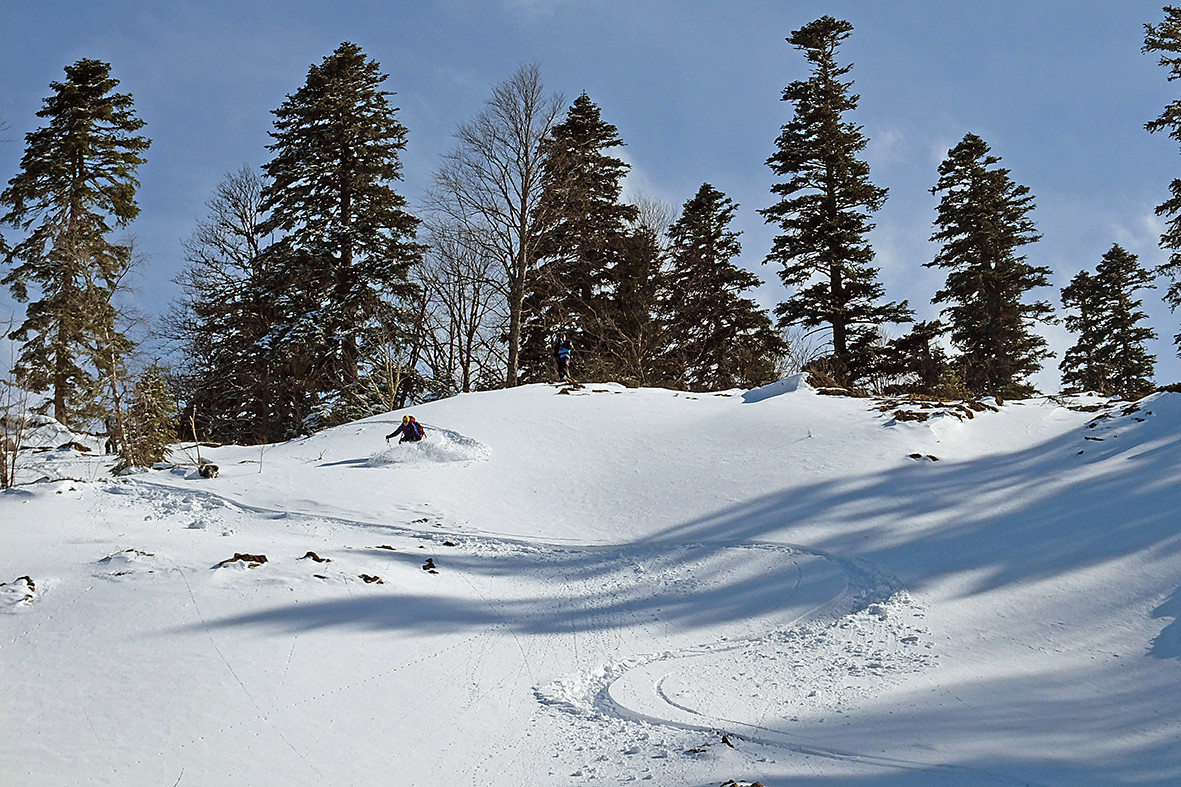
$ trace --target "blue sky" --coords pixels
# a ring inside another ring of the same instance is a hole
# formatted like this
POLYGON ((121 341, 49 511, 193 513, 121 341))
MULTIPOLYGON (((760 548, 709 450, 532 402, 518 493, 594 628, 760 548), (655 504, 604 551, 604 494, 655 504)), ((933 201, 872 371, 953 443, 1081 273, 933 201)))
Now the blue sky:
MULTIPOLYGON (((1153 56, 1140 54, 1144 23, 1163 19, 1162 3, 1046 0, 863 2, 642 0, 449 0, 409 2, 271 2, 252 0, 153 3, 140 0, 6 0, 0 7, 0 115, 10 127, 0 135, 0 182, 16 174, 25 133, 39 126, 36 112, 65 67, 83 57, 106 60, 134 102, 154 143, 140 172, 140 215, 132 229, 146 261, 137 280, 142 310, 156 313, 180 293, 171 280, 182 267, 181 243, 206 212, 204 203, 227 172, 267 162, 271 111, 302 85, 308 69, 348 39, 381 64, 409 134, 401 191, 412 203, 420 197, 456 126, 477 112, 490 89, 524 63, 537 62, 548 88, 572 100, 585 90, 627 144, 624 155, 633 167, 627 194, 682 205, 707 181, 741 204, 735 228, 742 231, 742 263, 768 282, 757 295, 768 306, 786 297, 773 266, 761 264, 775 232, 755 212, 771 204, 771 173, 764 163, 792 109, 779 98, 786 83, 807 76, 806 61, 784 40, 791 31, 826 13, 849 20, 855 28, 839 57, 849 63, 861 103, 854 119, 865 127, 872 181, 891 190, 871 239, 889 299, 908 299, 922 319, 937 315, 930 301, 944 274, 921 266, 936 254, 929 241, 936 200, 930 193, 941 158, 968 132, 978 133, 1036 198, 1035 222, 1044 239, 1026 248, 1030 260, 1054 270, 1053 287, 1037 294, 1057 306, 1059 289, 1118 241, 1149 267, 1165 260, 1156 243, 1162 224, 1152 213, 1181 169, 1178 145, 1142 129, 1177 92, 1153 56)), ((1181 381, 1181 364, 1172 343, 1181 315, 1170 315, 1157 290, 1143 294, 1158 340, 1158 382, 1181 381)), ((1044 331, 1058 354, 1073 341, 1059 324, 1044 331)), ((1056 358, 1035 381, 1045 390, 1057 390, 1056 358)), ((0 319, 13 310, 10 300, 0 295, 0 319)))

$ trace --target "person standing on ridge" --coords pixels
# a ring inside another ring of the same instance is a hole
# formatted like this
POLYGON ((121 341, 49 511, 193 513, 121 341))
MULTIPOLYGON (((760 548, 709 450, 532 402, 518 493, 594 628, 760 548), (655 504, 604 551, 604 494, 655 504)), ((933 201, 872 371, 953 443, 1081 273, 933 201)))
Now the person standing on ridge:
POLYGON ((556 361, 559 381, 569 381, 570 377, 569 372, 569 366, 572 349, 571 345, 565 335, 561 335, 554 348, 554 356, 556 361))

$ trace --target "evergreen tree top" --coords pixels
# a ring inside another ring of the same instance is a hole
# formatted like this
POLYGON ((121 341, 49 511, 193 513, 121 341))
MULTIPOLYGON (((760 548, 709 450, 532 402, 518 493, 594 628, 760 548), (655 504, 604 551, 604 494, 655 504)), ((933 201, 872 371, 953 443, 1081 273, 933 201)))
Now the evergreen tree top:
MULTIPOLYGON (((924 265, 953 267, 964 264, 992 265, 1005 260, 1020 261, 1013 253, 1016 248, 1041 239, 1029 214, 1035 208, 1034 199, 1028 187, 1014 182, 1010 177, 1010 170, 997 166, 1001 160, 979 136, 969 132, 938 167, 939 178, 931 193, 944 195, 937 209, 936 225, 940 229, 931 236, 932 241, 943 243, 943 248, 934 260, 924 265)), ((1030 269, 1041 285, 1047 284, 1042 278, 1050 272, 1045 268, 1030 269)))
MULTIPOLYGON (((843 41, 849 37, 853 29, 852 24, 845 20, 838 20, 831 16, 826 15, 792 32, 786 40, 794 46, 804 51, 808 61, 821 66, 835 65, 834 56, 836 50, 843 41)), ((837 69, 836 73, 843 74, 851 69, 851 64, 837 69)))
POLYGON ((624 146, 616 127, 602 119, 600 109, 584 91, 573 103, 564 121, 554 127, 545 143, 544 179, 548 185, 546 200, 558 200, 567 204, 567 212, 573 211, 591 224, 613 227, 615 232, 622 232, 622 223, 636 217, 636 207, 618 203, 623 187, 623 179, 631 168, 625 161, 604 152, 610 148, 624 146))
POLYGON ((311 66, 305 84, 274 110, 273 144, 267 147, 276 155, 263 169, 272 180, 264 194, 263 210, 271 212, 265 231, 288 230, 295 244, 311 247, 328 237, 330 246, 380 249, 387 230, 400 235, 411 235, 418 223, 402 210, 406 200, 389 185, 403 177, 398 153, 406 147, 407 129, 395 119, 396 108, 388 100, 394 94, 381 88, 388 76, 354 44, 345 41, 320 64, 311 66))
POLYGON ((572 104, 564 121, 553 128, 550 135, 549 146, 552 154, 559 151, 566 151, 587 156, 593 156, 596 162, 617 164, 625 173, 630 167, 624 162, 615 158, 601 155, 599 151, 625 145, 619 136, 617 127, 603 120, 600 109, 584 91, 572 104))
POLYGON ((134 112, 131 95, 112 92, 120 81, 110 76, 111 65, 99 60, 83 59, 65 68, 66 81, 50 83, 54 94, 46 98, 36 116, 50 119, 48 124, 26 134, 26 149, 21 161, 21 172, 12 178, 0 201, 11 209, 0 221, 27 229, 45 212, 57 212, 64 207, 55 196, 69 190, 74 193, 73 207, 96 210, 113 216, 117 226, 127 226, 140 212, 133 195, 140 184, 135 177, 136 169, 147 160, 141 155, 152 143, 147 137, 133 135, 146 124, 134 112))

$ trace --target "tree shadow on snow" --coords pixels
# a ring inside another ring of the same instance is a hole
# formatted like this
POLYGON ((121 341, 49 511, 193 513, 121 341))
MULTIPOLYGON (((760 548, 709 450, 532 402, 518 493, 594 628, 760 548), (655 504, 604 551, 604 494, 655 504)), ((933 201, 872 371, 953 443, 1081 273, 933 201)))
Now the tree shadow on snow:
MULTIPOLYGON (((882 472, 784 488, 747 503, 684 522, 639 542, 601 548, 511 546, 492 553, 460 550, 436 554, 440 570, 489 584, 507 578, 511 592, 455 596, 394 586, 372 595, 299 603, 209 622, 210 627, 269 626, 295 630, 346 627, 383 632, 454 632, 491 627, 520 633, 556 634, 644 625, 655 616, 672 628, 715 632, 760 614, 788 620, 840 592, 838 575, 863 562, 899 577, 915 591, 949 578, 961 578, 965 596, 1068 575, 1143 553, 1165 558, 1181 550, 1175 515, 1181 503, 1181 432, 1128 421, 1090 441, 1081 429, 1019 452, 965 461, 913 462, 882 472), (792 552, 784 543, 800 543, 807 552, 792 552), (842 561, 817 559, 813 556, 840 556, 842 561)), ((1126 685, 1129 674, 1099 663, 1089 674, 1048 672, 962 677, 959 684, 940 683, 938 698, 901 707, 868 706, 849 729, 848 750, 858 751, 856 736, 882 734, 895 741, 937 740, 948 750, 981 752, 981 760, 954 764, 969 769, 1002 770, 1020 780, 1181 779, 1181 759, 1157 717, 1159 686, 1126 685), (1066 763, 1044 753, 1096 750, 1095 761, 1066 763), (1079 686, 1103 686, 1095 700, 1079 686)), ((1181 659, 1180 590, 1155 610, 1155 617, 1174 618, 1151 644, 1150 654, 1159 659, 1181 659)), ((914 770, 890 770, 880 778, 835 780, 859 784, 972 783, 972 779, 951 781, 947 767, 916 764, 914 770)), ((804 740, 817 735, 840 741, 832 723, 801 722, 784 730, 804 740)), ((419 564, 426 554, 391 553, 391 561, 419 564)))

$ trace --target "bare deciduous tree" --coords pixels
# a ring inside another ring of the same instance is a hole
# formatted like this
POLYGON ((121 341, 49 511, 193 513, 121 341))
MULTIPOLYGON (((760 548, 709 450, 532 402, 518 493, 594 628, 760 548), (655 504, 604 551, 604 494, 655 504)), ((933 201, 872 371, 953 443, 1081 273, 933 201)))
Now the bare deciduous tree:
POLYGON ((776 365, 776 373, 778 377, 783 378, 796 374, 807 369, 822 358, 828 350, 828 341, 823 335, 823 330, 811 329, 798 325, 782 327, 779 334, 785 348, 776 365))
POLYGON ((430 250, 418 272, 426 297, 424 316, 424 361, 440 395, 472 391, 477 381, 500 375, 505 361, 500 342, 507 316, 506 300, 498 275, 500 268, 499 261, 488 254, 488 240, 475 235, 472 228, 453 223, 438 225, 428 221, 430 250))
POLYGON ((164 329, 179 351, 188 404, 202 415, 197 427, 205 437, 262 443, 281 436, 277 422, 285 384, 272 358, 258 348, 273 323, 273 295, 266 289, 267 259, 262 252, 268 238, 260 227, 265 216, 261 206, 264 181, 255 169, 245 166, 225 177, 206 204, 210 211, 183 245, 187 266, 174 280, 185 291, 181 299, 173 304, 164 329))
MULTIPOLYGON (((4 372, 0 379, 0 489, 6 489, 16 484, 19 453, 23 446, 29 423, 28 419, 30 399, 29 391, 19 386, 12 372, 16 360, 10 357, 4 367, 4 372)), ((12 329, 13 321, 9 320, 2 333, 6 336, 12 329)))
POLYGON ((542 158, 541 145, 561 112, 565 100, 559 94, 546 95, 538 65, 522 65, 510 79, 495 86, 482 111, 456 130, 457 148, 444 156, 427 201, 429 210, 446 221, 471 230, 471 237, 479 240, 487 257, 500 262, 508 315, 505 384, 516 385, 526 278, 536 264, 537 225, 544 219, 536 214, 541 193, 542 158))

